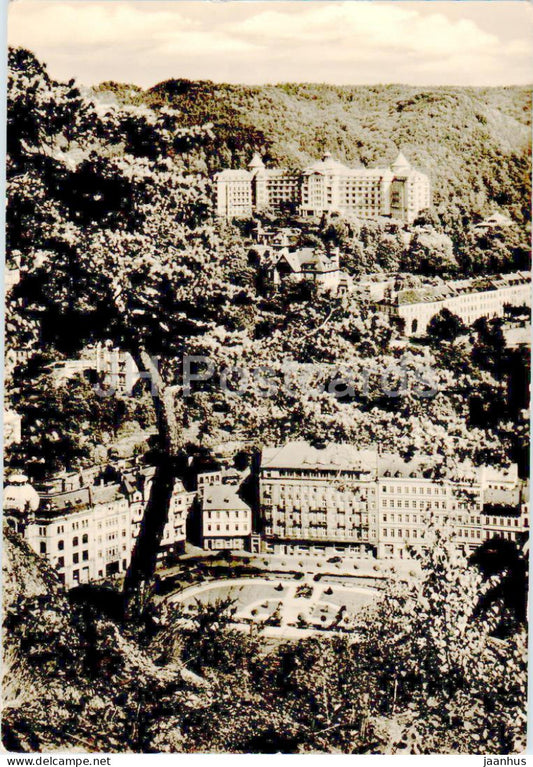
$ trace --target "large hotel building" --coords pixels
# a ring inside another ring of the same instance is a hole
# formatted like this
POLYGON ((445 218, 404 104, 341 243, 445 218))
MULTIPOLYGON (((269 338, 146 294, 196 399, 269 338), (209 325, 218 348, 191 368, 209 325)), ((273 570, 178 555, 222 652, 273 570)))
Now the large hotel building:
POLYGON ((216 205, 217 215, 228 218, 252 216, 254 212, 269 209, 278 209, 285 204, 293 204, 301 215, 312 217, 334 212, 363 218, 390 217, 410 224, 419 212, 431 205, 430 182, 426 175, 412 168, 401 152, 389 168, 349 168, 337 161, 328 153, 319 161, 297 173, 292 173, 287 170, 266 168, 260 156, 256 152, 247 170, 224 170, 216 175, 216 205))
POLYGON ((524 486, 518 478, 516 465, 502 471, 487 467, 458 466, 453 477, 439 478, 436 464, 427 456, 405 462, 399 456, 378 454, 376 450, 359 450, 350 445, 331 444, 319 450, 304 442, 294 442, 278 448, 268 448, 263 451, 260 473, 260 514, 263 525, 264 544, 266 552, 288 554, 323 554, 333 552, 341 554, 384 558, 408 556, 408 547, 423 547, 425 534, 430 522, 453 533, 458 544, 467 553, 494 536, 519 542, 528 535, 528 504, 524 486))

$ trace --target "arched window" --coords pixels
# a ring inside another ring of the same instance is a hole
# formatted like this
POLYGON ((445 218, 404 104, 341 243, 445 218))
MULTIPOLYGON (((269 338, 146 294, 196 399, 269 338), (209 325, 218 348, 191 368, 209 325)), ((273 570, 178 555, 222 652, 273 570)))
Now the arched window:
POLYGON ((58 543, 58 550, 63 550, 64 548, 64 542, 63 540, 59 540, 58 543))
POLYGON ((79 542, 79 540, 77 536, 73 538, 73 546, 78 546, 79 542))
POLYGON ((83 544, 87 544, 88 542, 88 535, 86 534, 85 533, 82 537, 82 542, 83 544))
POLYGON ((412 333, 416 333, 418 328, 418 319, 414 319, 412 322, 412 333))

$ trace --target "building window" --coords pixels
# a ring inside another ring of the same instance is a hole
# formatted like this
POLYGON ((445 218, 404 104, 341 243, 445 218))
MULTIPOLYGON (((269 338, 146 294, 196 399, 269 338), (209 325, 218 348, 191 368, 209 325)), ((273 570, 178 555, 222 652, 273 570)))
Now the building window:
POLYGON ((63 540, 59 540, 58 543, 58 550, 62 551, 64 548, 64 542, 63 540))
POLYGON ((78 546, 79 544, 79 540, 77 536, 73 538, 72 546, 78 546))
POLYGON ((58 558, 57 566, 60 568, 64 567, 64 556, 63 558, 62 556, 58 558))
POLYGON ((87 544, 88 542, 88 535, 86 534, 85 533, 82 537, 82 542, 83 544, 87 544))
POLYGON ((40 553, 42 554, 46 554, 47 549, 46 544, 45 542, 40 542, 40 553))
POLYGON ((73 563, 76 564, 79 562, 79 555, 77 552, 73 554, 73 563))
POLYGON ((82 557, 83 561, 87 561, 89 558, 89 554, 88 550, 84 550, 82 553, 82 557))

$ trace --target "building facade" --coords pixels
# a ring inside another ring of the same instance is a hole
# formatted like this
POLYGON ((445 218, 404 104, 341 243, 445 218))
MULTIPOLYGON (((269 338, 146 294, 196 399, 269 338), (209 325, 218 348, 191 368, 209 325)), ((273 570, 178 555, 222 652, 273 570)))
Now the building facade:
POLYGON ((373 450, 359 451, 348 445, 329 445, 320 450, 305 443, 289 443, 283 447, 264 449, 260 470, 260 512, 265 552, 286 554, 318 554, 335 553, 354 556, 376 556, 380 558, 401 558, 409 556, 409 548, 424 548, 429 525, 448 531, 465 552, 471 552, 485 541, 496 536, 520 542, 529 534, 528 511, 515 465, 506 471, 466 466, 459 467, 454 476, 439 479, 428 457, 406 462, 395 456, 382 456, 373 450))
POLYGON ((405 330, 405 335, 424 335, 431 319, 443 309, 447 309, 461 318, 467 326, 481 317, 503 317, 509 306, 531 306, 531 278, 528 272, 517 272, 510 274, 505 274, 465 280, 450 281, 437 286, 399 290, 389 289, 382 298, 374 303, 376 310, 390 319, 401 323, 405 330))
POLYGON ((239 550, 248 548, 252 529, 252 512, 250 507, 239 497, 236 486, 228 484, 211 484, 207 483, 203 485, 201 500, 202 508, 202 540, 204 548, 210 550, 239 550))
POLYGON ((359 451, 348 445, 329 445, 323 450, 318 450, 305 443, 292 442, 280 448, 267 448, 263 451, 260 472, 260 514, 266 551, 274 553, 324 553, 328 550, 370 556, 377 545, 377 504, 375 479, 377 468, 377 454, 373 451, 359 451))
POLYGON ((297 281, 307 280, 316 284, 319 289, 338 294, 344 286, 346 288, 345 293, 349 291, 351 284, 350 276, 340 270, 339 253, 338 248, 328 254, 313 248, 281 248, 267 255, 264 259, 264 264, 268 280, 275 286, 279 286, 287 277, 297 281))
MULTIPOLYGON (((35 552, 46 557, 57 571, 62 582, 69 588, 90 581, 94 581, 124 573, 127 569, 149 496, 154 470, 151 466, 116 472, 90 480, 86 476, 70 475, 51 482, 39 491, 40 505, 25 528, 25 536, 35 552)), ((167 523, 164 530, 159 556, 160 561, 170 554, 181 553, 186 537, 186 523, 195 493, 187 493, 180 481, 175 481, 167 523)))
POLYGON ((321 160, 296 173, 283 170, 267 168, 257 153, 250 163, 248 171, 226 169, 216 176, 217 193, 216 214, 225 217, 250 217, 254 212, 291 206, 303 216, 318 217, 325 213, 336 213, 363 218, 390 217, 410 224, 420 211, 431 206, 431 195, 429 178, 423 173, 412 168, 401 152, 389 168, 348 168, 327 153, 321 160))

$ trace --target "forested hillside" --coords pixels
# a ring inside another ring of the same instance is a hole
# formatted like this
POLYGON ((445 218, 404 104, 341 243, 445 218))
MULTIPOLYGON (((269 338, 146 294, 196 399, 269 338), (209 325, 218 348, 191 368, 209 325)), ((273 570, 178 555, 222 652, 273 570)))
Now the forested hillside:
POLYGON ((107 82, 95 89, 95 94, 107 99, 112 93, 123 103, 148 105, 156 109, 168 104, 182 113, 182 124, 191 126, 211 122, 214 128, 214 139, 201 159, 205 170, 214 171, 224 167, 242 167, 249 161, 254 150, 260 149, 269 163, 299 167, 320 156, 326 148, 351 166, 389 164, 400 147, 413 164, 430 175, 433 187, 434 204, 445 222, 460 225, 463 218, 497 209, 507 211, 520 224, 530 219, 530 129, 531 101, 529 89, 524 87, 494 88, 422 88, 404 85, 365 87, 310 84, 289 84, 252 87, 173 79, 145 91, 133 86, 107 82))

